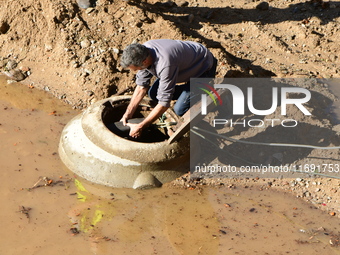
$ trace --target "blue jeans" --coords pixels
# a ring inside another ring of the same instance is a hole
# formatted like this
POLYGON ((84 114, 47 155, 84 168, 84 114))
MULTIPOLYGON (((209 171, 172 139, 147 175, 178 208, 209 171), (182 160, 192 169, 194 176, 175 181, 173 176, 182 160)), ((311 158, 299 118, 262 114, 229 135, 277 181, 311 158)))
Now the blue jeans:
MULTIPOLYGON (((172 100, 177 100, 174 106, 174 112, 179 116, 180 116, 184 115, 186 111, 190 108, 190 101, 193 100, 194 94, 193 96, 190 92, 190 81, 189 81, 182 85, 176 85, 172 100)), ((156 80, 151 87, 148 92, 149 97, 154 101, 158 101, 156 97, 159 85, 159 79, 156 79, 156 80)), ((201 75, 199 78, 214 78, 215 76, 217 64, 217 61, 214 57, 214 62, 212 68, 201 75)))

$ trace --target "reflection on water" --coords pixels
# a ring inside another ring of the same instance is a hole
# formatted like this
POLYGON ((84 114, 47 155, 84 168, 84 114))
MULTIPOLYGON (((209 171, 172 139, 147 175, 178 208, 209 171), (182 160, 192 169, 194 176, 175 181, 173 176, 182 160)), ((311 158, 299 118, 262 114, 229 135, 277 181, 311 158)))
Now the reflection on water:
POLYGON ((339 247, 331 246, 329 241, 339 233, 339 219, 311 207, 302 201, 287 194, 264 190, 259 190, 256 186, 245 188, 241 186, 196 189, 192 190, 177 189, 168 185, 159 189, 141 191, 129 189, 114 189, 91 184, 74 175, 63 166, 56 152, 61 131, 65 124, 78 113, 43 92, 28 88, 19 84, 7 84, 2 79, 0 94, 0 125, 1 151, 0 155, 1 173, 0 197, 2 225, 0 231, 0 254, 12 255, 23 254, 45 255, 76 254, 90 255, 95 254, 167 254, 196 254, 339 254, 339 247))

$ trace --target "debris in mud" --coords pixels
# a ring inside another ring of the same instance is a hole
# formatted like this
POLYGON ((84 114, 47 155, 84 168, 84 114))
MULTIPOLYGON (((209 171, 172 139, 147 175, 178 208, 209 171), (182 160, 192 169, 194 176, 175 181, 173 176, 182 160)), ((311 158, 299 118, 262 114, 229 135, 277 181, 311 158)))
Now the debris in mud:
POLYGON ((25 214, 26 218, 29 220, 30 218, 29 213, 32 208, 28 207, 21 206, 20 205, 19 210, 18 212, 24 214, 25 214))
POLYGON ((296 240, 294 241, 298 244, 308 244, 313 243, 313 242, 305 240, 296 240))
POLYGON ((332 235, 330 241, 328 242, 332 245, 330 246, 339 246, 340 244, 340 234, 336 234, 338 235, 332 235))
MULTIPOLYGON (((57 185, 62 186, 67 186, 67 183, 71 181, 73 179, 67 179, 66 181, 60 180, 55 181, 47 177, 39 177, 38 181, 30 188, 26 189, 29 191, 30 191, 37 188, 49 186, 53 186, 57 185)), ((60 178, 62 178, 61 176, 60 178)))
POLYGON ((219 232, 224 235, 228 234, 227 233, 227 232, 221 229, 220 228, 219 232))
POLYGON ((39 177, 38 181, 32 186, 29 190, 36 188, 37 188, 45 186, 50 186, 53 182, 53 180, 48 178, 49 177, 39 177), (42 182, 43 182, 43 184, 39 184, 42 182))
POLYGON ((107 241, 116 241, 111 238, 107 236, 101 236, 99 237, 94 237, 95 241, 99 242, 98 241, 100 240, 107 241))
POLYGON ((79 228, 74 227, 69 229, 71 230, 70 231, 73 236, 78 234, 81 232, 77 229, 79 228))
POLYGON ((251 208, 250 210, 249 208, 249 212, 257 212, 255 208, 251 208))

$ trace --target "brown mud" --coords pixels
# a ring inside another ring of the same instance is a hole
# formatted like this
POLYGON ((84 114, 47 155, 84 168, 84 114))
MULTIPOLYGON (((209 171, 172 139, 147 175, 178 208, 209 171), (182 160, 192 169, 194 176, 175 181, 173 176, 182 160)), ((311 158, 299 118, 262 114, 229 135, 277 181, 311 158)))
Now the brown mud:
POLYGON ((253 253, 298 254, 339 254, 339 218, 326 213, 290 194, 276 191, 263 184, 264 180, 250 180, 232 184, 216 185, 199 185, 183 188, 178 185, 168 184, 159 189, 140 191, 129 189, 114 189, 91 184, 75 176, 63 166, 56 152, 60 133, 64 126, 77 112, 44 92, 15 83, 8 84, 2 79, 0 98, 0 103, 3 113, 0 119, 2 185, 0 187, 0 216, 2 220, 0 253, 10 255, 23 254, 109 254, 113 251, 118 254, 245 254, 253 253))
MULTIPOLYGON (((121 198, 90 196, 83 203, 74 183, 74 176, 65 169, 56 154, 60 132, 68 120, 77 113, 59 102, 64 101, 74 108, 81 109, 98 100, 114 94, 128 93, 134 88, 133 73, 122 70, 119 64, 119 56, 125 46, 133 42, 144 42, 151 39, 166 38, 198 41, 207 46, 219 60, 217 77, 280 77, 318 79, 339 77, 339 23, 340 3, 336 1, 305 1, 301 0, 260 2, 244 0, 184 1, 122 1, 98 0, 94 8, 82 9, 72 0, 45 1, 35 0, 19 1, 1 0, 0 19, 0 69, 14 80, 23 80, 23 85, 3 84, 0 91, 2 112, 0 121, 2 182, 0 200, 3 225, 0 231, 1 246, 0 253, 10 254, 107 254, 113 250, 128 254, 140 254, 139 250, 149 254, 208 254, 246 254, 250 252, 284 254, 288 252, 295 254, 339 254, 338 248, 339 180, 325 178, 300 178, 285 180, 259 178, 238 180, 222 179, 191 181, 184 177, 172 183, 190 189, 174 191, 171 185, 152 194, 130 191, 104 192, 116 194, 121 198), (77 222, 81 221, 92 229, 87 231, 77 222), (96 210, 101 202, 104 214, 96 210), (273 192, 284 189, 287 193, 273 192), (55 102, 51 95, 61 100, 55 102), (211 185, 215 188, 200 188, 211 185)), ((328 145, 338 145, 340 128, 330 113, 323 110, 338 100, 333 87, 312 83, 306 85, 316 96, 311 107, 316 117, 307 120, 305 132, 310 131, 328 145), (323 134, 330 138, 323 141, 323 134)), ((339 159, 339 152, 322 153, 313 150, 308 156, 317 163, 320 158, 339 159)), ((251 137, 258 134, 252 130, 235 130, 230 133, 239 138, 251 137)), ((277 136, 266 132, 268 141, 277 136)), ((298 112, 293 109, 288 114, 295 116, 298 112)))

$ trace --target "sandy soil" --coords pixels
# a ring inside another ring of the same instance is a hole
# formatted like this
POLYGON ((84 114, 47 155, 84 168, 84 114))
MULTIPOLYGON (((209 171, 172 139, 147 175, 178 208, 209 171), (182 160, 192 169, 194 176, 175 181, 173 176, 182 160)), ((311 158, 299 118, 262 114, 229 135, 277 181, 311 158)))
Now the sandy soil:
MULTIPOLYGON (((172 1, 164 2, 152 0, 146 1, 126 1, 98 0, 94 8, 80 9, 76 1, 66 0, 49 1, 35 0, 20 1, 2 0, 0 12, 0 70, 16 80, 22 80, 24 84, 45 90, 76 108, 81 109, 98 100, 117 93, 124 93, 134 88, 133 73, 122 70, 119 64, 119 56, 123 49, 132 42, 144 42, 151 39, 164 38, 190 40, 201 42, 209 48, 219 60, 217 77, 251 77, 338 78, 340 73, 339 60, 339 25, 340 3, 335 1, 302 1, 298 0, 261 2, 253 0, 208 1, 204 0, 172 1)), ((331 118, 319 109, 324 109, 337 98, 331 94, 327 85, 316 83, 307 87, 317 95, 311 106, 315 116, 301 132, 311 131, 320 136, 327 133, 328 145, 339 145, 339 137, 337 127, 331 122, 331 118)), ((314 181, 310 181, 311 185, 299 185, 305 180, 298 180, 290 184, 278 181, 273 186, 287 187, 306 199, 317 198, 317 204, 336 214, 340 214, 338 203, 338 193, 339 181, 323 179, 314 181)), ((314 158, 325 157, 339 158, 338 152, 334 155, 309 152, 314 158)), ((239 136, 247 137, 256 135, 249 130, 243 133, 233 132, 239 136)), ((292 116, 297 112, 289 112, 292 116)))
POLYGON ((0 68, 4 71, 19 68, 30 75, 25 79, 25 83, 47 90, 76 107, 81 109, 94 101, 125 90, 133 86, 133 74, 123 70, 119 65, 119 55, 128 44, 138 41, 142 43, 151 39, 164 38, 190 40, 198 41, 210 48, 219 61, 217 77, 338 77, 340 72, 338 55, 339 35, 338 37, 340 2, 306 1, 293 0, 287 1, 270 1, 266 4, 254 0, 230 1, 215 0, 211 1, 200 0, 190 1, 125 1, 97 0, 95 8, 80 9, 75 0, 39 1, 32 0, 22 1, 2 0, 2 7, 0 11, 0 68))

